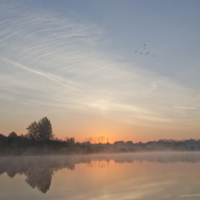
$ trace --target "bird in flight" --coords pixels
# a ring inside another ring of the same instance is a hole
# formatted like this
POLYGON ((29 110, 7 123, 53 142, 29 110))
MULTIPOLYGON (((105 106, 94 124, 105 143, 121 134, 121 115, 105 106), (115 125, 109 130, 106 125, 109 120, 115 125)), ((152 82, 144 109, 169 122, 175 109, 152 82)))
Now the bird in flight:
MULTIPOLYGON (((144 54, 145 55, 149 55, 151 53, 149 52, 138 52, 140 55, 144 54)), ((146 49, 147 49, 146 46, 147 48, 146 44, 143 44, 143 48, 146 49)), ((136 51, 135 49, 135 53, 137 53, 137 49, 136 51)), ((155 57, 155 55, 151 55, 154 57, 155 57)))

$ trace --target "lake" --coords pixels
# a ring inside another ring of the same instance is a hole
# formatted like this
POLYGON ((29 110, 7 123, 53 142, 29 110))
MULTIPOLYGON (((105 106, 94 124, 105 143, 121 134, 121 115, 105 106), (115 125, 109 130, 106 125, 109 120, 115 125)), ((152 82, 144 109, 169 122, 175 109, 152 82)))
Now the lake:
POLYGON ((34 156, 4 157, 0 157, 0 200, 31 200, 40 199, 63 200, 128 200, 160 200, 164 199, 183 200, 195 200, 200 199, 200 152, 155 152, 153 153, 133 153, 111 154, 63 156, 34 156))

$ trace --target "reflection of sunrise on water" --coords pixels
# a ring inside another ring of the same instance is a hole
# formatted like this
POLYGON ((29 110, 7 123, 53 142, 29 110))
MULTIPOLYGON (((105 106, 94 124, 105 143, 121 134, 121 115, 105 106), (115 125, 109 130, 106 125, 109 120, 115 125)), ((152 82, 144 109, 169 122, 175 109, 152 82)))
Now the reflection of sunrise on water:
MULTIPOLYGON (((93 165, 93 167, 88 167, 88 164, 80 164, 76 165, 75 173, 68 170, 62 173, 61 171, 57 174, 55 186, 60 182, 61 178, 69 190, 70 191, 73 187, 79 187, 78 191, 82 191, 79 195, 72 196, 71 199, 78 197, 87 199, 94 197, 97 199, 118 199, 116 200, 125 199, 147 199, 145 198, 154 199, 159 199, 160 196, 165 196, 171 199, 179 200, 179 195, 191 193, 197 194, 199 190, 199 183, 198 181, 200 177, 198 175, 200 164, 184 163, 181 162, 164 164, 156 162, 152 162, 142 161, 144 162, 135 161, 132 163, 117 163, 111 159, 109 162, 109 166, 101 168, 93 165), (72 182, 72 185, 70 180, 74 180, 76 182, 72 182), (84 191, 80 188, 84 187, 84 191)), ((108 163, 105 161, 100 161, 100 163, 108 163)))
POLYGON ((72 200, 79 199, 104 199, 108 200, 133 199, 139 199, 143 200, 150 199, 154 199, 159 200, 162 195, 167 199, 174 199, 174 200, 188 196, 195 198, 199 191, 200 167, 200 157, 199 153, 180 153, 170 152, 166 153, 162 153, 148 153, 97 155, 77 156, 44 157, 18 158, 14 161, 9 160, 9 158, 1 158, 0 162, 9 163, 8 167, 1 168, 1 170, 6 170, 7 172, 2 174, 0 182, 3 181, 4 183, 0 190, 2 199, 12 199, 20 196, 21 200, 27 199, 27 195, 31 195, 35 198, 44 199, 66 199, 66 197, 72 200), (40 175, 40 179, 34 179, 40 175), (15 174, 18 170, 20 173, 15 174), (23 192, 23 196, 19 195, 23 192))
POLYGON ((89 163, 85 163, 85 166, 95 168, 104 168, 109 167, 110 160, 109 162, 105 160, 94 160, 89 163))
POLYGON ((23 200, 27 199, 27 195, 31 195, 35 198, 44 199, 63 199, 67 197, 70 199, 98 199, 115 200, 136 198, 141 200, 152 199, 159 200, 162 195, 167 199, 177 199, 187 197, 194 198, 198 196, 199 184, 200 154, 197 152, 159 152, 157 153, 144 153, 106 154, 78 156, 49 156, 17 157, 13 159, 6 157, 0 159, 0 169, 3 173, 1 179, 4 183, 0 190, 2 199, 11 199, 19 197, 23 200), (9 190, 13 188, 17 188, 11 191, 9 190), (21 196, 22 191, 25 196, 21 196))

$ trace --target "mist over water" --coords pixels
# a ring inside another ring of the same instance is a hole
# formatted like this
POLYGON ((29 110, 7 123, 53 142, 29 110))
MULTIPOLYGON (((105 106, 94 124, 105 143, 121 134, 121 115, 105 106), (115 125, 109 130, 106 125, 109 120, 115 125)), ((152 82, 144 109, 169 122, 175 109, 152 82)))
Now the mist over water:
POLYGON ((15 199, 67 199, 127 199, 125 200, 139 199, 143 200, 150 199, 198 199, 200 194, 199 190, 200 186, 200 152, 155 152, 153 153, 130 153, 89 155, 53 156, 42 156, 0 157, 0 183, 2 186, 0 189, 1 198, 6 200, 15 199))

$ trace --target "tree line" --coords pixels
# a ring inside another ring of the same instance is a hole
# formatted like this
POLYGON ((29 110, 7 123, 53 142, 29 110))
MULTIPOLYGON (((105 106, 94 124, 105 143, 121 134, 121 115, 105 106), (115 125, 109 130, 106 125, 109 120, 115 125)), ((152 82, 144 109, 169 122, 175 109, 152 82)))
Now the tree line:
POLYGON ((50 121, 46 116, 37 122, 35 121, 27 127, 27 134, 18 136, 15 132, 11 132, 7 137, 0 133, 0 155, 33 155, 56 154, 63 154, 98 153, 107 153, 126 152, 149 151, 166 151, 170 150, 177 151, 200 150, 200 140, 195 140, 191 139, 182 141, 168 140, 151 141, 146 143, 138 142, 140 143, 134 143, 131 141, 123 142, 125 141, 117 141, 113 144, 108 143, 110 142, 105 143, 91 144, 90 142, 76 143, 74 137, 67 138, 63 141, 55 137, 52 130, 52 126, 50 121))
POLYGON ((14 131, 10 133, 7 137, 2 134, 0 134, 0 155, 21 155, 26 154, 24 155, 35 154, 52 154, 56 153, 57 154, 70 153, 75 152, 73 153, 78 153, 84 149, 84 147, 78 144, 75 144, 75 140, 74 137, 68 138, 64 141, 57 138, 53 135, 52 126, 50 120, 46 117, 43 118, 37 122, 35 121, 32 123, 26 128, 27 132, 25 135, 17 135, 14 131))
MULTIPOLYGON (((49 141, 47 140, 56 141, 62 141, 54 137, 52 129, 52 126, 50 120, 46 117, 45 117, 43 118, 37 122, 35 121, 32 123, 26 128, 27 132, 25 135, 22 135, 18 136, 14 131, 9 134, 8 137, 9 138, 15 139, 18 137, 25 138, 30 140, 41 141, 49 141)), ((74 137, 68 138, 67 136, 66 141, 68 143, 75 143, 75 141, 74 137)), ((1 134, 0 134, 0 139, 7 137, 1 134)))

